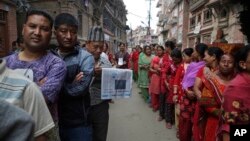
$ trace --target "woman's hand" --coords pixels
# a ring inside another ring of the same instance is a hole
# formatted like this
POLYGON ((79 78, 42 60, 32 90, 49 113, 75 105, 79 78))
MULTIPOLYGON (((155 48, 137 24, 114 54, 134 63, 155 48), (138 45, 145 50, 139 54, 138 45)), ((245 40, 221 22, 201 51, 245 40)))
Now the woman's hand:
POLYGON ((173 99, 172 99, 174 103, 177 103, 178 101, 178 95, 176 94, 174 94, 173 99))
POLYGON ((192 100, 196 98, 196 96, 194 92, 195 91, 186 90, 187 97, 192 100))

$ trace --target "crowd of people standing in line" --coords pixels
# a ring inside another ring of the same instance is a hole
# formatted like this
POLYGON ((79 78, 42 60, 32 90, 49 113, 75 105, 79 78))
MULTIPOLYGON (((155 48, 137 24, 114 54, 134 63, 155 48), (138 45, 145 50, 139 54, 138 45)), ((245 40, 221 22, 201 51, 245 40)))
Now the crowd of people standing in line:
POLYGON ((178 49, 172 41, 166 41, 164 47, 159 45, 153 46, 144 46, 143 49, 138 45, 134 49, 130 55, 130 67, 134 72, 134 79, 141 91, 140 93, 145 101, 147 102, 154 112, 159 111, 158 121, 165 119, 166 128, 171 129, 175 123, 176 129, 176 137, 181 141, 218 141, 216 140, 226 141, 230 141, 230 125, 245 125, 250 124, 250 107, 249 92, 250 66, 249 62, 250 56, 250 45, 239 48, 230 48, 230 51, 224 48, 217 47, 200 43, 193 48, 186 48, 182 50, 178 49))
POLYGON ((77 37, 78 27, 79 25, 77 20, 73 15, 66 13, 60 13, 53 19, 47 12, 33 9, 28 11, 26 17, 23 27, 22 34, 22 38, 18 38, 18 48, 12 51, 10 55, 0 59, 0 107, 6 107, 6 109, 1 109, 0 120, 0 140, 23 141, 31 141, 29 140, 41 141, 106 141, 107 137, 109 117, 109 104, 112 100, 101 100, 101 84, 102 68, 109 68, 113 67, 122 68, 128 68, 129 56, 125 49, 125 43, 119 44, 120 50, 114 56, 108 52, 108 45, 104 40, 104 33, 101 26, 94 26, 89 29, 87 40, 84 47, 80 46, 77 37), (59 46, 49 46, 53 32, 59 46))
POLYGON ((102 68, 110 68, 115 66, 122 69, 132 68, 134 73, 134 80, 138 83, 143 99, 150 104, 154 112, 159 111, 158 121, 165 119, 166 127, 170 130, 175 123, 177 130, 176 136, 182 141, 214 141, 218 139, 225 141, 229 140, 230 125, 249 124, 250 108, 249 92, 250 66, 250 46, 243 47, 236 51, 228 52, 218 47, 209 47, 205 44, 199 43, 193 48, 186 48, 182 51, 176 47, 174 42, 166 41, 164 45, 148 46, 143 47, 137 46, 133 53, 129 54, 124 43, 119 44, 119 50, 114 56, 108 52, 108 45, 104 41, 104 34, 101 27, 95 26, 90 28, 87 40, 84 48, 80 47, 77 40, 78 21, 71 14, 63 13, 56 16, 55 20, 46 12, 38 10, 29 10, 22 31, 23 37, 20 43, 21 49, 0 60, 0 106, 7 109, 0 109, 2 114, 0 116, 1 121, 0 140, 29 140, 44 141, 48 140, 55 141, 105 141, 107 137, 109 117, 108 113, 110 100, 101 100, 101 82, 102 68), (52 49, 48 48, 51 39, 53 27, 58 46, 52 49), (27 129, 25 133, 21 131, 27 129))

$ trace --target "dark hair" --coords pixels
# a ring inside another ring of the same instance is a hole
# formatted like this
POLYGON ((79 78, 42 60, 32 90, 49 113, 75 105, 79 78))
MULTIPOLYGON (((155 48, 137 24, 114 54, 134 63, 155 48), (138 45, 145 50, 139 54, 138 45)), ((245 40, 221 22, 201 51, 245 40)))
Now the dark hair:
POLYGON ((119 47, 122 45, 126 46, 125 45, 125 43, 121 43, 123 42, 119 43, 119 47))
POLYGON ((217 61, 219 61, 222 56, 224 53, 222 49, 218 47, 210 47, 207 49, 207 53, 211 56, 215 56, 217 61))
POLYGON ((202 43, 198 43, 195 47, 195 49, 201 57, 202 58, 204 58, 205 55, 204 54, 208 47, 206 44, 202 43))
POLYGON ((172 51, 175 47, 175 43, 172 41, 167 41, 165 42, 165 46, 167 49, 169 46, 172 51))
POLYGON ((47 12, 40 10, 32 9, 28 11, 26 15, 25 22, 26 24, 27 22, 29 17, 33 15, 40 15, 48 19, 50 23, 50 26, 52 29, 53 25, 53 19, 47 12))
POLYGON ((164 47, 159 45, 158 47, 157 45, 157 50, 159 48, 163 50, 164 52, 164 47))
POLYGON ((78 28, 78 24, 79 26, 77 19, 72 15, 68 13, 62 13, 58 15, 57 15, 55 19, 55 22, 54 26, 55 30, 58 29, 59 26, 63 24, 64 24, 78 28))
POLYGON ((18 42, 14 41, 12 43, 12 47, 17 45, 15 44, 18 42))
POLYGON ((143 52, 146 52, 146 50, 148 47, 151 51, 151 47, 147 45, 146 44, 143 48, 143 52))
POLYGON ((234 59, 235 57, 236 66, 238 70, 238 71, 243 72, 244 70, 240 67, 239 62, 242 61, 246 61, 249 53, 250 51, 250 45, 247 45, 242 48, 236 53, 235 54, 234 59))
POLYGON ((21 36, 19 37, 18 37, 16 41, 19 46, 20 46, 20 44, 24 42, 23 37, 21 36))
POLYGON ((185 48, 183 51, 184 54, 190 57, 191 57, 191 56, 193 52, 193 48, 185 48))
POLYGON ((172 50, 171 53, 171 57, 173 58, 174 57, 180 59, 182 59, 182 55, 181 51, 177 48, 176 48, 172 50))
POLYGON ((140 45, 138 48, 142 51, 143 49, 140 45))
POLYGON ((107 49, 109 48, 108 43, 106 42, 103 43, 105 44, 107 49))
POLYGON ((83 42, 82 47, 85 48, 86 46, 85 42, 84 44, 83 42))
POLYGON ((57 45, 55 44, 49 44, 48 47, 48 49, 55 50, 57 47, 57 45))

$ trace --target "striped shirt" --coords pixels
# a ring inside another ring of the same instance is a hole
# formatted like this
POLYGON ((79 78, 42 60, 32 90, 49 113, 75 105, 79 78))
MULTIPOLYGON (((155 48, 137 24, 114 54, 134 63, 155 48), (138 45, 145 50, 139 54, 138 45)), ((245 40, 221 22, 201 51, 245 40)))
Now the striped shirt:
POLYGON ((14 72, 14 71, 9 69, 5 66, 6 64, 5 60, 0 60, 0 99, 2 99, 10 103, 23 109, 30 114, 35 122, 35 132, 34 136, 36 137, 45 133, 54 127, 54 123, 41 92, 37 85, 27 78, 14 72))

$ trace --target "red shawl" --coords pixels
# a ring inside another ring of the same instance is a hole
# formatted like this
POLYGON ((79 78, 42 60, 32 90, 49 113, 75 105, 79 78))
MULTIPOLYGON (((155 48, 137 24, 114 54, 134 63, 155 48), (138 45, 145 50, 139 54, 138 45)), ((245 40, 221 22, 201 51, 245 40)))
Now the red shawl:
POLYGON ((232 80, 232 81, 226 89, 224 93, 224 99, 223 106, 222 104, 225 113, 223 114, 226 123, 233 124, 249 124, 250 122, 250 79, 250 75, 245 73, 241 73, 237 75, 236 78, 232 80))

